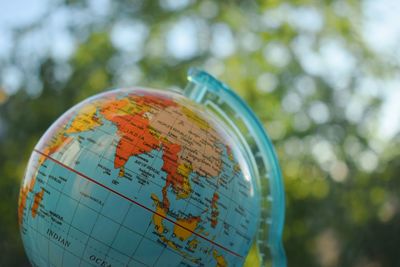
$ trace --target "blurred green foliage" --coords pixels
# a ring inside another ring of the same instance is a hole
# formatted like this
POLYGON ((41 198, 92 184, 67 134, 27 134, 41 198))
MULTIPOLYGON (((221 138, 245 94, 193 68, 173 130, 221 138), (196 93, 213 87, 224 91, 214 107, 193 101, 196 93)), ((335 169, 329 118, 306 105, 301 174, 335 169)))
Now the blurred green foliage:
MULTIPOLYGON (((183 87, 189 66, 198 66, 218 76, 245 98, 262 120, 276 147, 285 180, 287 206, 284 242, 290 266, 400 266, 400 261, 397 252, 400 241, 400 135, 396 135, 389 140, 378 137, 380 98, 379 94, 366 94, 361 85, 366 79, 391 79, 399 67, 369 49, 361 35, 361 1, 320 1, 298 0, 285 3, 281 1, 113 1, 102 11, 93 11, 91 1, 74 0, 51 6, 43 19, 28 27, 15 32, 15 44, 23 41, 24 36, 44 27, 50 17, 61 9, 68 10, 73 16, 67 31, 74 41, 75 47, 71 56, 61 59, 50 53, 44 53, 38 60, 34 53, 21 57, 21 48, 17 45, 8 59, 2 63, 19 69, 24 75, 17 92, 9 94, 0 89, 0 266, 28 266, 19 235, 17 220, 17 204, 19 185, 29 156, 36 142, 53 121, 70 107, 85 98, 111 87, 140 85, 157 88, 183 87), (182 40, 168 41, 168 35, 178 23, 194 28, 195 50, 180 52, 182 40), (126 33, 117 34, 118 25, 137 25, 131 29, 140 33, 130 46, 117 39, 126 33), (344 71, 327 67, 317 60, 324 56, 333 57, 344 55, 344 71), (352 108, 355 104, 359 108, 356 113, 352 108), (308 24, 301 21, 311 18, 308 24)), ((258 259, 251 253, 248 265, 252 266, 258 259)))

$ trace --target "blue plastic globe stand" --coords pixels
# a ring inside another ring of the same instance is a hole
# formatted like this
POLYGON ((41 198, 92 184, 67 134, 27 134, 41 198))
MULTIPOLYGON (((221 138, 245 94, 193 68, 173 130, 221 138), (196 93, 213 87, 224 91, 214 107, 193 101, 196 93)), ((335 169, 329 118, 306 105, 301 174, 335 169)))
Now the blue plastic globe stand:
POLYGON ((256 241, 261 261, 261 266, 269 265, 271 262, 274 267, 286 266, 286 258, 282 243, 282 234, 284 222, 285 203, 284 194, 284 189, 279 164, 273 146, 262 125, 255 115, 243 100, 226 85, 222 83, 207 73, 203 71, 195 69, 190 69, 188 75, 189 83, 185 89, 184 94, 192 100, 202 105, 219 117, 225 124, 233 134, 235 141, 249 166, 251 177, 255 179, 261 189, 261 203, 260 226, 256 237, 256 241))

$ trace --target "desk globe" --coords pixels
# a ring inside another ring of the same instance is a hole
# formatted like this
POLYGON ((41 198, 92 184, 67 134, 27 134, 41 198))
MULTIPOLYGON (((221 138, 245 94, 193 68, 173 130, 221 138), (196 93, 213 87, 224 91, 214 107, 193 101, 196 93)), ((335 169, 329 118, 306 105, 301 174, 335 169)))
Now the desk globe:
POLYGON ((25 250, 33 266, 243 266, 251 249, 256 258, 253 262, 262 265, 285 266, 286 262, 281 242, 284 213, 284 196, 279 167, 272 147, 261 125, 244 102, 227 87, 205 72, 192 69, 188 76, 189 84, 182 93, 142 88, 117 89, 94 96, 74 106, 60 117, 42 137, 32 153, 21 185, 18 210, 20 230, 25 250))

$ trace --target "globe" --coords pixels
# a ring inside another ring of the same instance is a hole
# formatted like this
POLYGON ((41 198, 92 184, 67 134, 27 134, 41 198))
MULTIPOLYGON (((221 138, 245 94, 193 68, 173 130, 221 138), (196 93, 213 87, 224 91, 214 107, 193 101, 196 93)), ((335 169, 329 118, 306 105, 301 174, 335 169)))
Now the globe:
POLYGON ((242 266, 259 230, 262 198, 257 180, 251 178, 251 171, 246 159, 235 143, 235 138, 222 121, 205 107, 176 92, 137 88, 111 90, 90 98, 73 107, 59 118, 46 132, 33 150, 21 185, 18 210, 20 230, 26 253, 33 266, 242 266))

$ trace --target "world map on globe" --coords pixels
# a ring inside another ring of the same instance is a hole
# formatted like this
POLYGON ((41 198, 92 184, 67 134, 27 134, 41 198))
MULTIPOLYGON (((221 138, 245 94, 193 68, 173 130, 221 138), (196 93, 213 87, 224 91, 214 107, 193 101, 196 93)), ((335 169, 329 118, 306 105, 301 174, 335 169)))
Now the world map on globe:
POLYGON ((231 138, 222 125, 203 108, 176 93, 146 89, 118 89, 89 98, 69 110, 56 121, 39 141, 32 154, 21 186, 18 209, 20 230, 26 252, 33 266, 241 266, 253 242, 259 225, 260 194, 231 138))

